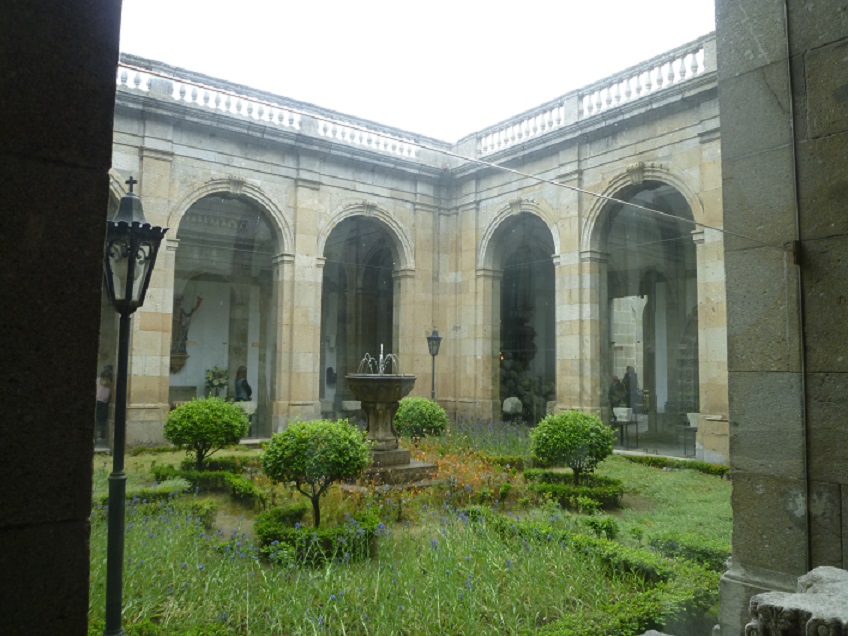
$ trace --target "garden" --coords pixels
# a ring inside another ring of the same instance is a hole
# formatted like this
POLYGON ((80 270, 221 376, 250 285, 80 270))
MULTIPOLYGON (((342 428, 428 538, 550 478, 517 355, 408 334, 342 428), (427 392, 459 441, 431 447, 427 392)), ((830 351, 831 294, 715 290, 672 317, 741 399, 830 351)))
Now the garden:
MULTIPOLYGON (((247 425, 239 413, 228 419, 225 401, 209 398, 188 409, 214 415, 215 435, 197 423, 208 420, 173 411, 164 429, 173 446, 132 451, 126 460, 128 472, 123 622, 127 635, 212 636, 228 634, 469 634, 636 635, 653 628, 684 634, 708 633, 717 620, 718 579, 730 554, 731 512, 727 467, 659 457, 612 455, 612 433, 596 418, 575 411, 547 418, 533 429, 519 423, 449 422, 429 405, 404 401, 395 425, 416 460, 438 465, 436 478, 412 484, 388 485, 368 480, 368 455, 362 431, 344 421, 295 422, 260 450, 233 445, 247 425)), ((90 635, 103 633, 108 461, 95 457, 91 543, 90 635)))

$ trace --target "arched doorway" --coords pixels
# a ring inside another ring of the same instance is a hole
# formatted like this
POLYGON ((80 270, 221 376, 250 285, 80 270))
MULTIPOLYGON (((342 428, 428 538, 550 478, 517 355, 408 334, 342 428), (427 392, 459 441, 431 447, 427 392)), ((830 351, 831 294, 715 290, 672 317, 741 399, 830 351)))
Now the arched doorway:
POLYGON ((531 423, 538 422, 546 414, 548 402, 555 399, 555 285, 553 260, 554 246, 550 230, 539 218, 529 213, 522 213, 506 219, 493 235, 493 248, 496 254, 495 265, 502 272, 499 306, 492 309, 499 314, 500 336, 500 368, 498 388, 500 403, 509 397, 516 397, 521 401, 523 421, 531 423))
POLYGON ((235 399, 236 377, 242 367, 251 390, 250 400, 245 401, 244 409, 253 415, 250 436, 265 437, 271 434, 270 408, 275 367, 276 287, 273 283, 273 256, 280 252, 278 238, 264 211, 249 199, 225 193, 204 196, 191 206, 180 222, 175 267, 170 368, 170 400, 172 404, 204 395, 215 394, 235 399))
POLYGON ((398 341, 395 305, 397 301, 393 274, 397 261, 394 237, 380 221, 362 216, 353 216, 342 221, 332 230, 325 244, 322 288, 321 325, 321 364, 320 395, 323 413, 327 415, 346 415, 343 402, 355 400, 347 388, 344 378, 346 374, 356 372, 365 353, 378 357, 382 349, 386 353, 396 353, 395 346, 398 341))
POLYGON ((601 235, 602 249, 607 255, 607 299, 602 304, 604 332, 601 345, 602 365, 602 406, 632 408, 631 418, 638 420, 642 444, 653 441, 674 443, 687 414, 698 410, 697 274, 696 251, 691 232, 695 229, 690 207, 682 195, 673 187, 657 181, 647 181, 619 192, 615 198, 661 212, 657 214, 623 204, 608 206, 601 235), (625 389, 616 395, 611 388, 616 378, 623 381, 625 389))

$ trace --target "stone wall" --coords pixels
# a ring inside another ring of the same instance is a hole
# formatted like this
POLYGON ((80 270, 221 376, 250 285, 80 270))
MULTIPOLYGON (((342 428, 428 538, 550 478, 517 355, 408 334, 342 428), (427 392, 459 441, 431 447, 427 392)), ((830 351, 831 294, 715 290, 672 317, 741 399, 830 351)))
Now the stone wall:
MULTIPOLYGON (((126 57, 118 96, 113 163, 114 197, 121 195, 123 180, 132 172, 138 179, 150 222, 170 227, 164 259, 157 265, 149 298, 134 324, 129 443, 151 443, 169 404, 169 352, 175 261, 182 217, 201 196, 216 194, 248 198, 267 214, 278 234, 276 295, 278 322, 273 410, 275 430, 292 417, 319 415, 322 275, 325 262, 324 246, 331 232, 347 219, 358 216, 376 220, 389 232, 396 255, 393 341, 404 371, 418 375, 417 394, 428 394, 431 362, 424 339, 435 324, 445 338, 436 366, 439 401, 455 416, 499 418, 500 285, 503 269, 499 231, 518 215, 533 215, 548 232, 556 287, 554 329, 557 409, 578 408, 601 411, 605 368, 601 363, 606 270, 602 239, 608 209, 605 200, 556 185, 553 181, 610 197, 646 180, 670 184, 683 195, 696 221, 712 228, 722 228, 720 156, 713 38, 708 37, 567 97, 557 107, 515 117, 515 124, 480 131, 453 146, 416 136, 146 60, 126 57), (617 96, 639 74, 685 57, 692 72, 684 82, 656 88, 656 92, 611 103, 606 95, 613 85, 617 96), (476 160, 484 155, 485 161, 520 166, 521 175, 502 171, 476 160), (376 141, 374 131, 399 141, 394 145, 376 141)), ((726 462, 726 370, 723 247, 719 230, 692 227, 698 267, 698 327, 701 416, 698 455, 726 462)))
POLYGON ((848 2, 762 2, 758 0, 722 0, 716 4, 722 143, 723 194, 727 231, 759 236, 760 244, 728 235, 725 240, 725 265, 727 280, 730 446, 734 485, 733 566, 722 580, 722 634, 740 634, 748 618, 748 598, 766 590, 792 591, 798 576, 819 565, 845 567, 848 562, 848 448, 845 444, 844 414, 848 397, 848 323, 844 318, 848 255, 848 218, 845 201, 848 190, 848 89, 845 60, 848 49, 848 2))

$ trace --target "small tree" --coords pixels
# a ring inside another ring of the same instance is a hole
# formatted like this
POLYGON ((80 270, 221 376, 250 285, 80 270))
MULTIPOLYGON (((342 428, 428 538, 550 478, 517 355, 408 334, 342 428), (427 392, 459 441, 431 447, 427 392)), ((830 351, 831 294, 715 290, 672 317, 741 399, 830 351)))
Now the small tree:
POLYGON ((345 420, 334 421, 318 420, 292 423, 283 431, 274 435, 263 453, 262 462, 264 471, 274 482, 293 483, 295 488, 312 502, 314 527, 320 527, 319 499, 334 482, 356 478, 370 462, 369 446, 365 439, 365 433, 345 420))
POLYGON ((196 399, 181 405, 170 412, 164 423, 164 436, 169 442, 194 454, 197 468, 201 470, 204 459, 216 451, 238 443, 247 432, 249 427, 249 419, 241 407, 236 404, 217 397, 209 397, 196 399))
POLYGON ((418 436, 439 435, 444 432, 447 425, 447 416, 445 411, 439 404, 424 397, 407 397, 399 401, 399 407, 394 419, 394 427, 399 434, 412 437, 418 436))
POLYGON ((579 485, 581 474, 592 472, 597 465, 612 452, 614 440, 612 429, 604 424, 597 416, 577 411, 566 411, 543 419, 530 433, 535 456, 545 463, 566 465, 572 469, 575 485, 579 485))

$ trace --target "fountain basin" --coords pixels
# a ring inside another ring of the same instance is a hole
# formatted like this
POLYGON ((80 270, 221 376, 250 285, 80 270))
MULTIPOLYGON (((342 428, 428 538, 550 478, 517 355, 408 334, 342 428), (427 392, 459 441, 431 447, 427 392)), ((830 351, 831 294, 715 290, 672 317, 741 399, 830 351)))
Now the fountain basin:
POLYGON ((416 378, 412 375, 384 374, 346 374, 348 386, 358 401, 359 400, 366 419, 367 439, 371 442, 375 465, 389 466, 409 463, 410 457, 409 451, 399 449, 398 436, 393 427, 393 419, 399 407, 399 400, 408 394, 414 386, 416 378))
POLYGON ((416 380, 416 376, 412 375, 384 374, 358 374, 349 374, 345 375, 348 386, 358 400, 362 402, 396 403, 411 392, 416 380))

